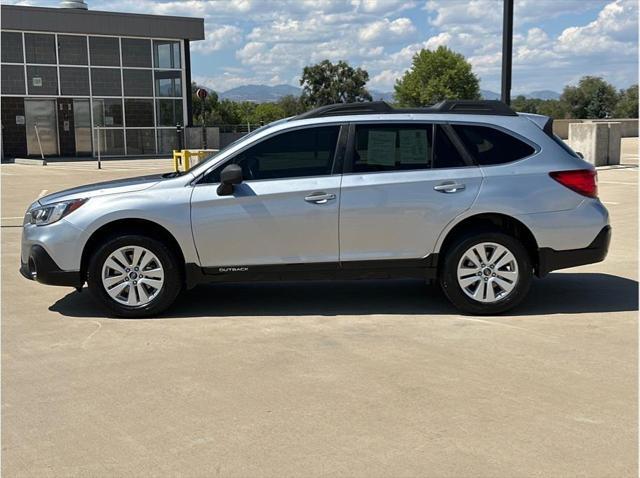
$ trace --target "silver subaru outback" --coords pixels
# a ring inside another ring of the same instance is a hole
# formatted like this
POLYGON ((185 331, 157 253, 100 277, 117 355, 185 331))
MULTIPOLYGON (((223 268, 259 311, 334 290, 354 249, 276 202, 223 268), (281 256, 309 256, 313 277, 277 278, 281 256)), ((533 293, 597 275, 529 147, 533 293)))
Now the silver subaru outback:
POLYGON ((411 278, 438 280, 445 294, 460 311, 473 314, 497 314, 512 308, 525 299, 534 275, 541 277, 555 270, 604 260, 611 235, 607 210, 597 198, 596 170, 553 134, 551 118, 517 113, 498 101, 446 101, 424 109, 396 109, 383 102, 331 105, 267 125, 225 148, 218 155, 188 171, 95 184, 51 194, 32 204, 25 215, 20 270, 26 278, 48 284, 82 288, 85 282, 94 296, 121 317, 155 316, 170 306, 182 290, 207 282, 316 279, 411 278))

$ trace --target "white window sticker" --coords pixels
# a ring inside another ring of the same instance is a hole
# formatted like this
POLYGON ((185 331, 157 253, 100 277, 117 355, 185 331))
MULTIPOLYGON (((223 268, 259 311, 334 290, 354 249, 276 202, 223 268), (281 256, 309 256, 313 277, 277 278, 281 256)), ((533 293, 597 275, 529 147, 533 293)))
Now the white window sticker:
POLYGON ((367 163, 374 165, 395 166, 396 141, 396 131, 376 130, 369 130, 368 137, 367 163))
POLYGON ((425 129, 407 130, 409 129, 402 129, 399 131, 400 149, 400 164, 425 164, 428 160, 428 149, 426 131, 425 129))

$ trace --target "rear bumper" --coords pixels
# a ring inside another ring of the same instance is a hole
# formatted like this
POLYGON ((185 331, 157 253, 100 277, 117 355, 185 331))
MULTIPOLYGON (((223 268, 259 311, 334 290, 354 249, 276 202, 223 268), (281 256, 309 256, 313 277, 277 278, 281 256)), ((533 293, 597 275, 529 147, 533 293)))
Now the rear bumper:
POLYGON ((537 275, 543 277, 553 270, 563 269, 588 264, 600 262, 604 260, 608 252, 611 236, 611 227, 607 224, 598 234, 589 246, 581 249, 565 250, 560 251, 549 248, 540 248, 538 260, 537 275))
POLYGON ((80 271, 62 271, 59 267, 43 247, 38 245, 32 245, 29 251, 28 258, 26 263, 21 261, 20 273, 26 278, 30 280, 35 280, 44 284, 62 286, 68 286, 77 288, 82 287, 84 280, 82 280, 80 271))

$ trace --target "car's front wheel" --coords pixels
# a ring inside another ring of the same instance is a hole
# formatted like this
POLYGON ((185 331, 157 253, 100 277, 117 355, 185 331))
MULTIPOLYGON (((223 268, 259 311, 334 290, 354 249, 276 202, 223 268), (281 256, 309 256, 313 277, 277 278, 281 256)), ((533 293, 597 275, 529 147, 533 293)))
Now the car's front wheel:
POLYGON ((467 313, 483 315, 495 314, 507 311, 521 302, 526 296, 530 287, 533 273, 531 260, 527 251, 519 240, 509 235, 499 232, 489 232, 464 236, 454 243, 446 253, 440 278, 441 286, 445 294, 456 307, 467 313))
POLYGON ((93 295, 108 307, 117 315, 125 317, 143 317, 159 314, 172 304, 182 288, 181 268, 175 255, 164 243, 146 236, 136 235, 127 235, 106 240, 93 255, 88 268, 88 286, 93 295))

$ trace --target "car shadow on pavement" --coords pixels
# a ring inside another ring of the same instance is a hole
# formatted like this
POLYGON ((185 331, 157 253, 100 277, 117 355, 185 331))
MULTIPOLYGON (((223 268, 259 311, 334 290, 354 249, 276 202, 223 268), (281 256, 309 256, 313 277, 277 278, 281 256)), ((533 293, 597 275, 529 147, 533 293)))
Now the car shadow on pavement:
MULTIPOLYGON (((270 316, 357 315, 379 314, 402 315, 456 314, 456 310, 442 294, 438 286, 426 286, 423 282, 414 280, 392 280, 388 281, 288 282, 202 285, 184 293, 168 311, 157 317, 158 319, 179 318, 270 316)), ((534 280, 529 296, 523 303, 505 315, 520 316, 550 314, 570 314, 628 311, 638 310, 638 281, 603 273, 553 273, 543 280, 534 280)), ((86 318, 107 317, 111 314, 103 307, 96 303, 86 289, 81 293, 74 291, 57 301, 48 309, 64 316, 86 318)))

